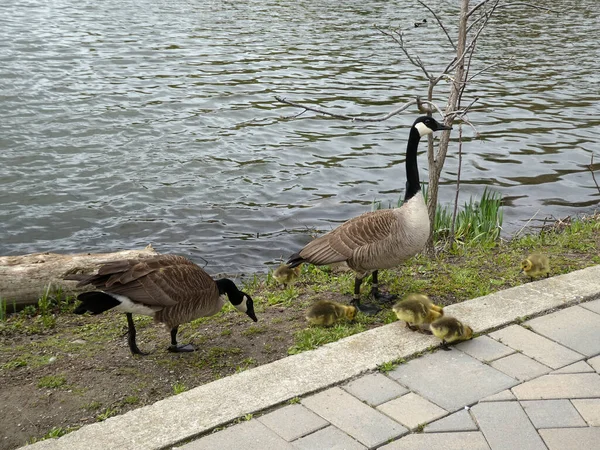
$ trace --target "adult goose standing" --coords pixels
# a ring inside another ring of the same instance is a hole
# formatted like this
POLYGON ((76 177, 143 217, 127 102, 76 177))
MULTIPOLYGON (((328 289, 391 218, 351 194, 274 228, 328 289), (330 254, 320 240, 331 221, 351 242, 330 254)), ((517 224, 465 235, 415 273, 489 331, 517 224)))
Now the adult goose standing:
POLYGON ((362 214, 347 221, 328 233, 312 241, 288 259, 287 264, 292 268, 304 262, 316 265, 325 265, 344 262, 355 272, 355 285, 352 303, 365 313, 376 313, 379 309, 371 305, 360 305, 360 287, 363 279, 372 273, 372 295, 375 299, 388 301, 396 297, 380 294, 378 287, 378 270, 394 267, 418 253, 425 247, 429 235, 430 223, 426 205, 421 190, 417 162, 417 151, 419 142, 422 137, 439 130, 450 130, 452 127, 441 124, 431 117, 423 116, 417 118, 410 129, 406 155, 406 190, 403 205, 397 208, 379 210, 362 214))
POLYGON ((91 275, 75 274, 69 275, 65 279, 79 281, 77 287, 91 285, 100 290, 78 294, 78 299, 82 302, 75 310, 75 314, 83 314, 88 311, 96 315, 111 309, 126 313, 128 325, 128 342, 131 353, 144 355, 136 345, 136 331, 131 314, 140 314, 153 316, 155 321, 163 323, 171 330, 171 344, 168 350, 172 352, 190 352, 196 349, 190 345, 178 345, 176 337, 179 325, 201 317, 211 316, 220 311, 225 303, 225 294, 238 310, 247 314, 253 321, 257 321, 251 297, 238 289, 233 281, 226 279, 213 280, 204 270, 185 257, 173 255, 160 255, 152 258, 123 260, 108 262, 100 267, 97 274, 91 275))

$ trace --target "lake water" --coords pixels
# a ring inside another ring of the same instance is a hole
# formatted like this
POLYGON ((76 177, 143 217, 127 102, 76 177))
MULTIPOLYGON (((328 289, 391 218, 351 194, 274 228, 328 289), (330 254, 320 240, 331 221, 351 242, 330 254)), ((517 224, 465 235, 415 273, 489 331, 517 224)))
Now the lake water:
MULTIPOLYGON (((100 252, 153 245, 158 251, 184 254, 201 263, 204 257, 209 273, 261 271, 308 243, 311 233, 328 231, 339 222, 370 209, 373 199, 395 203, 405 184, 404 159, 408 128, 418 114, 414 108, 385 122, 362 124, 304 114, 291 120, 299 111, 276 102, 275 95, 349 114, 380 115, 427 91, 423 75, 408 63, 396 44, 373 28, 373 24, 403 28, 409 47, 437 74, 453 54, 448 42, 418 2, 373 0, 334 2, 313 0, 186 1, 17 0, 0 3, 0 256, 34 252, 100 252), (415 28, 412 23, 428 17, 429 26, 415 28)), ((482 38, 471 74, 503 58, 510 59, 474 79, 464 103, 479 95, 478 109, 468 116, 481 135, 464 128, 461 202, 491 186, 505 197, 505 232, 519 228, 530 218, 558 217, 594 211, 600 199, 587 165, 596 151, 596 178, 600 179, 599 127, 600 123, 600 12, 596 0, 548 2, 560 15, 532 9, 507 8, 498 13, 482 38)), ((442 204, 452 203, 457 169, 455 131, 439 194, 442 204)), ((437 1, 434 7, 445 19, 456 13, 456 1, 437 1)), ((443 108, 447 85, 440 86, 436 100, 443 108)), ((427 178, 425 154, 419 160, 422 180, 427 178)))

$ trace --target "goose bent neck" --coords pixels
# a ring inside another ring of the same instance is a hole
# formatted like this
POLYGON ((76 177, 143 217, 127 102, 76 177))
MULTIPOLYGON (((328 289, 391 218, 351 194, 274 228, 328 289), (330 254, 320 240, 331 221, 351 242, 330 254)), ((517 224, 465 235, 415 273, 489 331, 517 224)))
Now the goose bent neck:
POLYGON ((406 191, 404 201, 406 202, 421 190, 417 162, 417 151, 419 142, 421 137, 419 132, 416 128, 411 127, 407 146, 406 157, 406 175, 407 179, 406 186, 406 191))

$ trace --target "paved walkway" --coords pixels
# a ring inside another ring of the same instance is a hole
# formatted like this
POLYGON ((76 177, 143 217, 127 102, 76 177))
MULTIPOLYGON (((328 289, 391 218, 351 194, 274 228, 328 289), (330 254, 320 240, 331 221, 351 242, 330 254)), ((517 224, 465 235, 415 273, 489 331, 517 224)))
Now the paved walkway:
POLYGON ((324 346, 209 383, 173 397, 81 429, 60 438, 42 441, 26 448, 38 450, 177 449, 181 450, 346 449, 433 449, 440 450, 469 449, 551 450, 600 449, 600 265, 587 269, 531 283, 447 307, 445 311, 471 325, 480 336, 452 347, 452 351, 440 351, 438 339, 410 331, 400 323, 392 323, 324 346), (385 373, 377 370, 382 364, 400 358, 410 359, 385 373))
POLYGON ((177 448, 184 450, 245 449, 365 450, 375 448, 389 450, 411 449, 472 450, 527 449, 600 449, 600 299, 568 308, 490 333, 457 345, 450 351, 439 350, 406 362, 387 373, 373 372, 286 405, 177 448))

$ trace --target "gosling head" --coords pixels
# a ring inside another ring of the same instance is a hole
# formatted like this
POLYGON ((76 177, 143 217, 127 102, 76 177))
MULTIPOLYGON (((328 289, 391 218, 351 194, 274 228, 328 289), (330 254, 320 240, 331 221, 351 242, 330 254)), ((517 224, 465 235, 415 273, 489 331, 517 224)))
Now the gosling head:
POLYGON ((451 130, 452 128, 451 126, 447 126, 438 122, 431 117, 427 116, 421 116, 415 120, 413 126, 419 133, 420 137, 422 137, 432 133, 436 131, 445 130, 451 130))
POLYGON ((346 308, 346 316, 349 321, 351 321, 355 319, 357 312, 357 308, 353 306, 350 306, 346 308))
POLYGON ((531 270, 533 266, 533 264, 531 260, 530 259, 526 259, 521 262, 521 273, 527 272, 531 270))
POLYGON ((472 338, 473 336, 473 331, 471 327, 465 325, 463 331, 463 336, 464 340, 467 340, 472 338))

